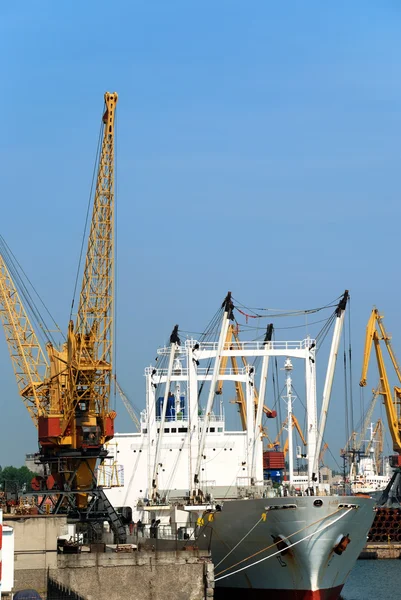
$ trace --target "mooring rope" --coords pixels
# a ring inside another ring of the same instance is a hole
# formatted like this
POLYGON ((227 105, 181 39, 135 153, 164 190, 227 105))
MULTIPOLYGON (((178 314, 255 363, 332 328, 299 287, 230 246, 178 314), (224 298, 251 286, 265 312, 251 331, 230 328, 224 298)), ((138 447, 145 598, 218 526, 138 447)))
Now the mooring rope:
MULTIPOLYGON (((274 553, 255 562, 249 565, 243 567, 225 575, 222 575, 222 573, 251 558, 257 554, 268 549, 276 546, 276 542, 270 546, 258 552, 221 571, 215 579, 216 582, 233 575, 250 568, 256 565, 281 553, 283 550, 279 550, 274 553)), ((349 508, 348 510, 335 519, 329 523, 325 525, 316 531, 309 534, 303 538, 287 546, 286 550, 291 548, 300 543, 321 532, 340 520, 348 514, 354 508, 349 508)), ((287 537, 289 538, 316 523, 315 522, 296 532, 287 537)), ((324 517, 317 522, 321 521, 328 517, 324 517)), ((331 514, 336 514, 337 510, 336 512, 331 514)))

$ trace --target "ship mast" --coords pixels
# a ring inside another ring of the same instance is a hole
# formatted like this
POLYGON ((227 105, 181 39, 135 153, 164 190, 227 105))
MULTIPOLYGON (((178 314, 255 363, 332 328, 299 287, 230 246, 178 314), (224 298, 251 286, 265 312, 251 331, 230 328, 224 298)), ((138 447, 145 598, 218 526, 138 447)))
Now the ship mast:
POLYGON ((220 333, 212 378, 210 386, 206 409, 202 425, 201 437, 199 445, 194 477, 194 488, 199 490, 199 478, 201 466, 203 458, 206 440, 206 435, 208 430, 216 389, 218 379, 222 360, 222 353, 225 345, 230 319, 231 321, 233 316, 232 314, 234 306, 231 297, 231 292, 229 292, 223 302, 222 307, 224 310, 222 320, 220 333))
POLYGON ((318 468, 319 470, 318 460, 321 450, 323 441, 329 406, 336 364, 344 321, 346 307, 349 296, 348 290, 345 291, 335 311, 336 318, 326 375, 323 393, 322 405, 321 409, 315 453, 313 459, 313 472, 318 480, 318 468))
POLYGON ((288 442, 289 477, 289 482, 291 488, 294 482, 294 473, 293 440, 293 399, 295 398, 292 394, 292 381, 291 374, 293 367, 291 360, 288 357, 285 362, 284 369, 286 372, 286 396, 283 398, 287 404, 287 420, 288 442))

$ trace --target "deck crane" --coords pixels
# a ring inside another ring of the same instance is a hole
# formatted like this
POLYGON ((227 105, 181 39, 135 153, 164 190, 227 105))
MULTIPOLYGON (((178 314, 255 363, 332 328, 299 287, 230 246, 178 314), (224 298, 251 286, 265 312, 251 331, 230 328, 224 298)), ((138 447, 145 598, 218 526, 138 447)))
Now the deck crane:
POLYGON ((391 338, 386 331, 384 326, 383 319, 377 308, 374 308, 371 313, 366 330, 364 354, 360 386, 363 387, 367 385, 367 377, 369 362, 372 346, 374 344, 380 380, 380 393, 383 397, 388 424, 393 444, 393 449, 397 454, 390 457, 390 465, 396 469, 391 480, 379 501, 379 505, 386 505, 401 504, 401 420, 400 415, 401 391, 401 387, 394 385, 394 396, 391 389, 385 365, 380 341, 384 341, 399 382, 401 383, 401 371, 391 344, 391 338))
POLYGON ((131 402, 119 384, 117 380, 115 380, 116 387, 118 391, 122 401, 128 413, 135 425, 138 431, 140 431, 141 430, 141 426, 135 410, 131 402))
POLYGON ((109 520, 118 540, 124 541, 125 531, 117 514, 96 482, 96 467, 107 454, 103 444, 113 438, 115 413, 110 409, 109 402, 112 372, 114 297, 114 129, 117 94, 107 92, 104 96, 103 134, 86 256, 76 322, 69 321, 66 343, 57 349, 50 341, 43 351, 11 274, 5 255, 0 257, 0 314, 20 394, 38 430, 39 452, 38 458, 45 468, 45 477, 34 480, 33 487, 42 497, 42 505, 49 497, 53 504, 53 512, 67 512, 70 518, 87 522, 109 520))

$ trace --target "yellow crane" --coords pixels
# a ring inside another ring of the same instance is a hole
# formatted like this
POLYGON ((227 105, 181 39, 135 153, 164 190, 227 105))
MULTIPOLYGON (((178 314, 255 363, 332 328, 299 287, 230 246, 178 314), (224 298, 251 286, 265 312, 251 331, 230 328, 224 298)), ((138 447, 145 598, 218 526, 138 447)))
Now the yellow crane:
MULTIPOLYGON (((242 427, 244 431, 247 429, 246 402, 242 382, 238 381, 235 381, 236 399, 232 402, 238 404, 242 427)), ((226 345, 229 347, 240 348, 240 341, 234 325, 230 324, 228 328, 226 339, 226 345)), ((269 418, 275 418, 277 413, 273 410, 269 409, 266 405, 263 405, 263 413, 269 418)), ((237 359, 235 356, 231 356, 231 362, 233 371, 236 375, 239 373, 239 369, 237 359)), ((228 362, 228 356, 223 356, 221 360, 220 373, 224 373, 228 362)), ((222 395, 224 380, 219 380, 216 392, 217 395, 222 395)), ((254 389, 255 405, 255 413, 259 402, 259 398, 257 388, 254 389)), ((241 359, 244 367, 247 365, 246 358, 241 356, 241 359)), ((271 326, 270 334, 271 336, 272 326, 271 326)))
MULTIPOLYGON (((268 449, 278 448, 281 445, 280 440, 283 433, 288 423, 288 416, 284 421, 281 428, 274 441, 274 442, 267 444, 268 449)), ((293 413, 292 416, 292 424, 296 429, 301 439, 304 446, 306 446, 307 442, 305 438, 299 423, 297 419, 293 413)), ((289 443, 288 436, 285 442, 283 449, 284 457, 286 457, 288 450, 289 443)))
MULTIPOLYGON (((0 315, 20 394, 38 430, 40 453, 39 458, 46 468, 45 480, 37 479, 34 485, 43 497, 57 498, 55 510, 69 510, 80 518, 89 513, 88 503, 98 500, 102 492, 96 489, 96 465, 107 455, 103 445, 113 437, 115 413, 109 405, 112 370, 114 302, 114 129, 117 94, 107 92, 104 96, 105 105, 102 140, 84 270, 75 324, 70 320, 65 343, 58 347, 49 341, 43 351, 10 271, 10 263, 6 256, 0 256, 0 315)), ((112 524, 119 527, 115 512, 111 517, 112 524)), ((91 503, 91 515, 96 513, 91 503)))
POLYGON ((392 466, 396 467, 401 467, 401 429, 400 410, 401 388, 394 385, 394 396, 391 389, 385 365, 380 341, 384 341, 393 366, 400 384, 401 382, 401 371, 391 344, 391 339, 384 327, 383 318, 380 314, 377 308, 372 310, 367 326, 366 331, 364 354, 360 386, 362 387, 366 386, 368 369, 372 346, 374 346, 375 350, 380 380, 380 393, 383 397, 389 429, 392 438, 394 451, 397 452, 397 456, 392 457, 392 466))

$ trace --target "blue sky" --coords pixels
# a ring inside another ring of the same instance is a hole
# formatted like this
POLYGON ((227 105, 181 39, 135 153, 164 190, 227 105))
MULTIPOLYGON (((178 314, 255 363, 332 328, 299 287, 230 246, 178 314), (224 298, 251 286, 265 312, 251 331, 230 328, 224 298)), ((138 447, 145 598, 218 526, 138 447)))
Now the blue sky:
MULTIPOLYGON (((399 262, 401 98, 400 61, 401 6, 397 0, 344 2, 201 1, 117 1, 113 4, 89 0, 85 2, 13 2, 0 8, 3 96, 1 152, 3 192, 1 230, 62 328, 67 324, 96 147, 104 90, 119 92, 117 133, 118 269, 117 369, 120 381, 138 406, 144 404, 143 368, 153 359, 156 346, 167 338, 175 322, 185 329, 198 331, 210 319, 228 288, 243 302, 252 306, 309 307, 324 304, 349 287, 352 295, 355 395, 359 397, 358 382, 365 324, 374 303, 384 312, 397 351, 401 345, 399 322, 399 262)), ((21 463, 25 452, 36 450, 35 431, 18 396, 4 339, 0 344, 0 377, 4 410, 0 425, 0 464, 21 463)), ((335 455, 343 442, 343 412, 340 385, 332 408, 338 415, 327 437, 335 455)), ((128 418, 120 405, 119 430, 130 430, 128 418)))

